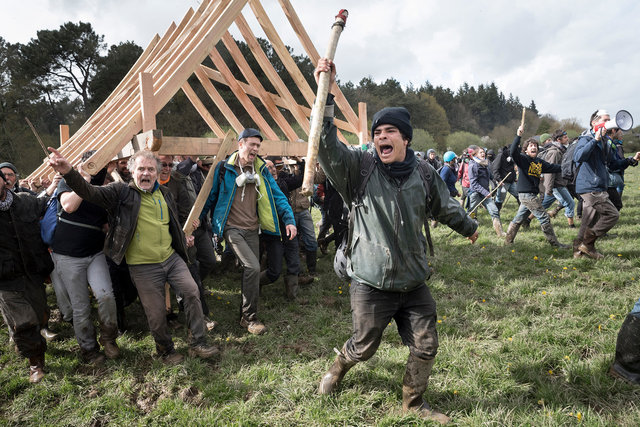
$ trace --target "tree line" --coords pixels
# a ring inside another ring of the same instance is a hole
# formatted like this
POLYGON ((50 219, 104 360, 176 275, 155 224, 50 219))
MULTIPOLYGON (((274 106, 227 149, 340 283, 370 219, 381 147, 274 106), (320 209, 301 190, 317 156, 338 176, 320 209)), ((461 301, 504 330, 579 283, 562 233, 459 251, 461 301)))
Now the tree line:
MULTIPOLYGON (((96 34, 90 23, 67 23, 54 30, 41 30, 26 44, 12 44, 0 37, 0 159, 13 162, 25 174, 39 165, 43 154, 25 121, 26 116, 34 123, 45 143, 57 146, 59 139, 59 124, 69 124, 72 135, 110 94, 144 50, 131 40, 107 47, 103 35, 96 34)), ((365 77, 359 83, 337 82, 356 112, 358 102, 367 102, 369 119, 378 109, 391 105, 405 106, 411 111, 414 128, 413 147, 421 152, 433 147, 440 153, 448 149, 458 152, 472 143, 496 147, 509 144, 520 119, 523 105, 518 97, 511 94, 505 96, 493 82, 475 87, 465 83, 455 91, 426 82, 418 88, 412 86, 404 87, 392 77, 379 84, 370 77, 365 77)), ((157 116, 157 125, 166 135, 187 136, 204 136, 210 130, 180 90, 157 116)), ((561 126, 577 133, 582 129, 575 121, 560 122, 550 115, 540 116, 532 99, 528 105, 527 127, 540 133, 551 131, 561 126)), ((303 97, 277 55, 265 39, 257 40, 298 103, 305 103, 303 97)), ((216 88, 242 123, 251 127, 254 123, 228 87, 214 82, 216 88)), ((238 40, 237 45, 266 90, 276 92, 245 43, 238 40)), ((227 123, 196 78, 192 76, 189 82, 205 105, 223 126, 227 123)), ((292 56, 311 86, 315 87, 312 74, 314 66, 306 55, 295 55, 290 48, 292 56)), ((216 47, 238 80, 245 80, 221 41, 216 47)), ((259 102, 254 103, 269 122, 270 116, 259 102)), ((282 112, 291 124, 295 122, 287 111, 282 112)), ((208 57, 203 64, 215 68, 208 57)))

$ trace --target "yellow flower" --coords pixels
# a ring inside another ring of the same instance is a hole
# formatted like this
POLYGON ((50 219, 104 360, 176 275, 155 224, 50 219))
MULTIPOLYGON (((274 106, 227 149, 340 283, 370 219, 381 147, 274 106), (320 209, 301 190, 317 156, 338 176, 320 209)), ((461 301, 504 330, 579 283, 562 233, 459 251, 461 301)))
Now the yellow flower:
POLYGON ((482 299, 483 304, 485 302, 487 301, 484 299, 482 299))
POLYGON ((563 270, 567 270, 568 268, 567 267, 563 267, 563 270))
POLYGON ((339 290, 338 293, 341 294, 342 294, 342 290, 339 290))
POLYGON ((458 393, 457 389, 456 391, 455 389, 453 392, 454 395, 457 395, 458 393))
POLYGON ((541 293, 542 295, 546 295, 548 293, 546 291, 542 291, 541 293))
POLYGON ((619 254, 616 255, 619 257, 621 257, 623 255, 619 253, 619 254))
POLYGON ((538 402, 539 405, 544 405, 544 399, 540 399, 538 402))
POLYGON ((515 251, 515 249, 512 249, 511 252, 514 253, 515 251))
POLYGON ((616 316, 614 314, 610 314, 609 318, 611 319, 615 319, 616 316))
POLYGON ((220 300, 223 298, 220 296, 218 296, 217 299, 220 300))
POLYGON ((539 258, 536 256, 534 256, 533 259, 536 260, 539 258))
POLYGON ((340 287, 339 285, 338 289, 342 289, 341 285, 340 287))
POLYGON ((565 355, 564 358, 566 360, 570 360, 570 357, 567 355, 565 355))
POLYGON ((227 337, 226 340, 228 343, 230 341, 230 337, 227 337))
POLYGON ((438 319, 437 322, 439 324, 443 323, 442 322, 442 320, 438 319))
POLYGON ((580 413, 579 411, 576 415, 577 420, 580 421, 581 421, 582 417, 581 411, 580 413))
POLYGON ((446 315, 441 317, 443 318, 441 319, 446 320, 447 316, 446 315))
POLYGON ((513 337, 509 337, 508 339, 509 341, 513 341, 513 337))
POLYGON ((482 246, 481 249, 485 249, 485 246, 482 246))
POLYGON ((573 270, 577 270, 577 268, 575 267, 573 267, 573 270))
POLYGON ((600 323, 598 326, 598 330, 601 331, 602 330, 602 326, 600 323))
POLYGON ((548 370, 549 375, 553 375, 554 374, 553 370, 549 369, 551 370, 548 370))

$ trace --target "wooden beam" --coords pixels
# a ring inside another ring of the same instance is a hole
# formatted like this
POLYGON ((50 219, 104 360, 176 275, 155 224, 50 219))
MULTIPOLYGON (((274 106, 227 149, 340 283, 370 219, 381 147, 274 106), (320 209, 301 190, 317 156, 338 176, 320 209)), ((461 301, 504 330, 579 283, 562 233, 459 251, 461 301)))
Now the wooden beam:
POLYGON ((308 118, 276 71, 261 47, 242 14, 237 17, 235 22, 249 48, 263 71, 280 96, 278 99, 280 103, 272 96, 277 105, 288 109, 307 135, 308 135, 310 127, 308 118))
POLYGON ((207 76, 203 69, 202 65, 196 69, 195 73, 200 82, 207 93, 212 100, 228 122, 238 135, 241 133, 244 127, 224 100, 207 76))
POLYGON ((217 122, 209 112, 197 95, 188 82, 185 82, 181 88, 191 103, 216 136, 220 137, 224 137, 224 132, 217 122))
POLYGON ((153 89, 153 76, 151 73, 141 72, 139 76, 140 105, 142 117, 142 131, 146 132, 157 128, 156 123, 153 89))
POLYGON ((69 139, 69 126, 67 125, 61 124, 60 126, 59 124, 60 140, 60 146, 61 146, 66 143, 69 139))
MULTIPOLYGON (((218 138, 177 137, 167 136, 163 136, 161 149, 159 150, 159 154, 164 155, 205 155, 210 156, 218 154, 222 139, 218 138)), ((273 140, 264 140, 259 151, 259 155, 264 156, 270 156, 275 155, 279 156, 302 157, 306 155, 307 146, 307 142, 296 142, 273 140)))
POLYGON ((270 139, 278 139, 277 135, 271 128, 244 91, 242 89, 219 53, 216 48, 213 48, 209 55, 215 65, 225 79, 227 84, 238 100, 249 114, 260 130, 263 136, 270 139))
POLYGON ((367 104, 363 102, 358 102, 359 118, 359 128, 358 135, 361 145, 368 143, 370 141, 369 136, 368 124, 367 115, 367 104))
MULTIPOLYGON (((304 49, 314 65, 318 62, 320 56, 312 42, 302 23, 289 0, 279 0, 281 6, 294 31, 298 37, 304 49)), ((358 118, 342 92, 336 84, 332 90, 332 92, 335 96, 335 100, 336 104, 347 120, 351 123, 355 125, 358 123, 358 118)))
POLYGON ((228 31, 223 35, 222 40, 233 59, 245 78, 248 84, 254 88, 258 94, 258 97, 276 123, 284 133, 287 139, 294 141, 300 138, 291 127, 255 74, 241 52, 231 35, 228 31))

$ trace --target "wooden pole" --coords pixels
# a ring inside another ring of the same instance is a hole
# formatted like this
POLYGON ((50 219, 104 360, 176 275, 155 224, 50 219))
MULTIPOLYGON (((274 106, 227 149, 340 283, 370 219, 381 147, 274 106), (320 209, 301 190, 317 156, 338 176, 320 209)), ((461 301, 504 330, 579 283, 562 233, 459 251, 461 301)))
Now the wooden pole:
POLYGON ((45 154, 47 158, 49 156, 48 152, 49 153, 40 137, 35 128, 31 122, 26 116, 25 119, 35 136, 39 144, 45 153, 45 154))
POLYGON ((526 107, 523 107, 522 111, 521 126, 524 130, 525 119, 526 107))
MULTIPOLYGON (((308 196, 312 195, 316 160, 319 144, 324 110, 326 103, 326 98, 329 91, 331 72, 322 72, 319 77, 318 88, 313 109, 313 115, 310 129, 306 165, 305 172, 301 189, 301 194, 308 196)), ((346 22, 348 12, 343 9, 338 14, 332 28, 329 43, 324 57, 333 61, 339 38, 346 22)))
POLYGON ((214 171, 219 161, 224 161, 228 154, 232 152, 236 146, 232 131, 228 131, 223 141, 220 146, 218 153, 212 164, 205 180, 187 219, 183 227, 183 230, 186 236, 190 236, 193 232, 193 221, 199 217, 212 188, 213 180, 215 173, 214 171))

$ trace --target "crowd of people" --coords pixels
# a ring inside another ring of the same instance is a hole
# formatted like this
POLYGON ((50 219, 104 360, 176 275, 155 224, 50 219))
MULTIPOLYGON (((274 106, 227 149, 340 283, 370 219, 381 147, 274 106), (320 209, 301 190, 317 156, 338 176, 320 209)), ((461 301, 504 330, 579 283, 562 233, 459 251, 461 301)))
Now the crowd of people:
MULTIPOLYGON (((125 307, 139 297, 160 359, 167 364, 181 363, 183 355, 175 349, 169 325, 174 315, 167 294, 172 288, 189 329, 189 356, 208 359, 219 354, 221 349, 209 343, 207 332, 216 327, 206 302, 203 281, 225 266, 237 264, 242 268, 240 325, 252 334, 264 334, 268 328, 258 317, 260 289, 283 276, 285 296, 295 301, 301 286, 315 281, 318 252, 325 253, 331 240, 336 246, 336 270, 350 281, 353 335, 346 341, 318 387, 319 394, 332 393, 352 366, 373 356, 391 319, 396 320, 399 334, 410 352, 403 382, 403 409, 446 424, 448 417, 431 408, 423 398, 438 347, 435 302, 425 282, 431 273, 422 226, 430 220, 445 224, 474 243, 478 236, 479 208, 486 209, 497 237, 512 245, 520 228, 536 217, 548 242, 557 248, 570 248, 559 242, 549 219, 564 209, 568 227, 576 227, 576 217, 582 218, 573 245, 573 257, 604 258, 594 244, 616 224, 620 214, 625 168, 639 164, 640 152, 625 158, 620 130, 614 126, 602 127, 611 117, 605 110, 597 110, 590 118, 590 128, 570 144, 565 130, 520 141, 525 129, 518 128, 513 143, 496 152, 472 144, 459 156, 448 150, 441 159, 430 149, 421 160, 410 147, 413 131, 408 109, 388 106, 374 115, 371 130, 373 141, 370 150, 352 149, 339 142, 333 119, 333 97, 328 95, 317 165, 306 165, 303 159, 263 158, 258 155, 263 139, 259 131, 248 127, 238 137, 238 149, 211 171, 213 157, 167 156, 144 151, 112 163, 93 176, 84 171, 81 162, 75 169, 62 154, 53 148, 47 162, 56 173, 51 182, 20 182, 14 164, 0 163, 0 257, 0 309, 18 353, 29 360, 31 383, 43 380, 47 340, 56 339, 48 327, 49 310, 43 283, 50 276, 62 320, 72 323, 83 362, 95 365, 120 357, 117 336, 127 329, 125 307), (189 236, 182 232, 197 196, 210 172, 213 186, 189 236), (315 168, 315 193, 311 199, 300 192, 305 167, 315 168), (520 207, 504 232, 501 211, 511 194, 520 207), (51 239, 45 243, 40 222, 50 208, 57 212, 51 239), (309 208, 314 204, 322 208, 321 229, 317 235, 309 208), (99 339, 92 317, 92 294, 97 308, 99 339), (574 177, 567 176, 564 164, 573 165, 574 177), (559 207, 547 212, 555 201, 559 207)), ((621 329, 612 374, 640 384, 639 301, 621 329)), ((314 74, 329 73, 335 83, 335 63, 321 58, 314 74)), ((90 151, 83 155, 84 162, 94 153, 90 151)))

